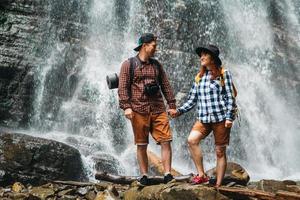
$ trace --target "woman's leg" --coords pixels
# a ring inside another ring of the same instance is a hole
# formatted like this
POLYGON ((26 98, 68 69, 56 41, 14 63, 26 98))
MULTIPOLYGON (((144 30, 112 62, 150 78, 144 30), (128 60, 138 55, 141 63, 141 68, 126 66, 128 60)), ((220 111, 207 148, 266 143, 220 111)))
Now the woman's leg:
POLYGON ((227 146, 216 146, 216 148, 217 163, 216 170, 217 178, 216 185, 217 187, 221 185, 222 181, 223 180, 227 165, 226 147, 227 146))
POLYGON ((201 149, 199 145, 200 141, 204 138, 200 131, 192 130, 188 138, 188 142, 189 150, 191 154, 193 160, 198 173, 200 177, 202 177, 206 174, 204 172, 203 161, 203 157, 201 149))
POLYGON ((213 130, 215 138, 216 150, 217 163, 216 170, 217 176, 216 185, 217 187, 221 185, 222 181, 223 180, 227 165, 227 161, 226 150, 227 145, 229 145, 230 135, 230 128, 226 128, 225 125, 225 121, 221 122, 213 124, 213 130))

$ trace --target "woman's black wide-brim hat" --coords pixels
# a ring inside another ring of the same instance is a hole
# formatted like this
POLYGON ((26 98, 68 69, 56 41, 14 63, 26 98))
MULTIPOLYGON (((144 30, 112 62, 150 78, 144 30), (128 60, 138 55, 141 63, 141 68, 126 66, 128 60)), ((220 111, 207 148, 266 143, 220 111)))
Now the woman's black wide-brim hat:
POLYGON ((201 47, 197 47, 195 51, 200 57, 201 53, 201 52, 205 52, 211 54, 214 59, 215 60, 217 65, 220 66, 222 65, 222 62, 220 58, 219 59, 219 54, 220 52, 218 47, 214 45, 209 45, 207 46, 201 47))

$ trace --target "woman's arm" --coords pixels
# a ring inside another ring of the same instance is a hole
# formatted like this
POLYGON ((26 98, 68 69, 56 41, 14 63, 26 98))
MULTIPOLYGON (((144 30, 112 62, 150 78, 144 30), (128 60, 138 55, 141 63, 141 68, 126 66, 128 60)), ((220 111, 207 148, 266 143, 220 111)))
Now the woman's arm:
POLYGON ((188 99, 181 107, 176 110, 178 111, 180 115, 181 114, 188 112, 190 110, 196 105, 198 96, 197 91, 197 84, 194 82, 192 87, 189 92, 188 99))
POLYGON ((224 82, 225 80, 225 95, 226 99, 225 103, 227 110, 226 116, 226 120, 228 120, 233 121, 235 118, 234 114, 236 106, 235 97, 233 95, 233 83, 231 74, 227 69, 225 72, 224 82))

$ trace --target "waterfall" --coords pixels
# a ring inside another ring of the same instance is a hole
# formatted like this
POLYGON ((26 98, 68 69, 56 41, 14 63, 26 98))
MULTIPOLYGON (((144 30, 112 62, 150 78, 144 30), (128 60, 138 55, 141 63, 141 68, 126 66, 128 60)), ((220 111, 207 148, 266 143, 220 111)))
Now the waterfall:
MULTIPOLYGON (((229 32, 229 44, 230 53, 227 55, 230 59, 225 58, 231 70, 234 72, 239 91, 238 101, 244 121, 237 131, 241 141, 240 145, 244 148, 246 159, 242 161, 254 178, 273 177, 282 179, 290 176, 295 179, 299 179, 299 167, 300 162, 299 157, 299 139, 295 138, 299 124, 299 115, 293 112, 294 107, 289 106, 289 100, 278 94, 278 89, 274 86, 272 78, 275 72, 274 68, 278 67, 279 63, 275 62, 276 53, 274 49, 275 44, 271 21, 269 19, 269 6, 266 2, 258 1, 248 1, 237 1, 229 3, 224 1, 222 3, 229 32)), ((288 12, 290 16, 287 17, 288 23, 294 24, 296 20, 295 16, 292 12, 288 12)), ((285 2, 289 2, 289 10, 292 6, 290 1, 285 2)), ((232 143, 232 149, 234 149, 236 144, 232 143)))
MULTIPOLYGON (((95 168, 94 157, 108 155, 117 160, 117 171, 121 174, 135 175, 139 174, 135 154, 131 124, 123 117, 123 112, 119 109, 116 90, 108 90, 105 78, 108 74, 119 72, 122 61, 134 55, 133 49, 139 34, 143 32, 156 32, 159 36, 159 42, 157 56, 163 63, 176 93, 185 93, 190 86, 197 69, 190 66, 199 66, 198 59, 193 50, 198 44, 216 43, 221 49, 221 57, 226 67, 231 70, 238 93, 237 99, 241 115, 241 125, 235 123, 231 136, 231 142, 228 149, 229 161, 236 161, 248 170, 253 181, 264 178, 283 179, 300 179, 299 167, 300 163, 299 153, 300 139, 296 136, 300 127, 298 114, 300 93, 299 86, 299 75, 300 30, 299 26, 300 14, 299 3, 295 0, 275 1, 254 1, 246 0, 229 2, 224 0, 208 1, 199 1, 169 0, 164 2, 154 1, 115 0, 113 1, 93 0, 84 8, 88 14, 86 23, 87 32, 78 36, 74 35, 72 42, 60 40, 61 26, 67 29, 66 24, 51 25, 56 21, 49 21, 48 25, 54 30, 49 38, 48 52, 44 54, 45 59, 37 70, 36 93, 34 104, 35 111, 32 117, 32 132, 40 133, 40 136, 64 142, 77 148, 81 153, 86 166, 88 175, 92 178, 95 168)), ((191 112, 185 116, 171 121, 174 137, 173 147, 174 157, 174 167, 184 173, 195 172, 186 145, 186 139, 196 116, 191 112)), ((215 163, 215 155, 211 136, 204 141, 205 164, 206 168, 213 167, 215 163)), ((73 33, 79 32, 85 27, 80 27, 76 22, 71 25, 77 27, 73 33)), ((159 147, 151 143, 149 147, 159 154, 159 147)))
MULTIPOLYGON (((94 157, 104 157, 115 158, 118 162, 116 167, 119 174, 137 174, 137 167, 131 134, 128 134, 131 130, 118 107, 117 95, 116 90, 109 90, 106 84, 106 75, 117 72, 118 73, 120 69, 121 62, 129 56, 129 49, 133 49, 135 44, 132 26, 134 14, 130 12, 134 6, 134 1, 121 1, 121 9, 117 1, 93 1, 90 6, 89 15, 89 25, 87 33, 88 37, 77 48, 81 48, 85 55, 79 55, 79 61, 72 63, 71 67, 66 76, 58 81, 54 76, 58 74, 56 71, 58 66, 62 68, 61 64, 69 65, 68 61, 64 60, 67 54, 74 54, 69 47, 69 42, 62 42, 54 39, 53 44, 49 50, 51 55, 40 67, 37 71, 37 80, 36 97, 34 103, 36 110, 32 118, 32 132, 43 132, 37 136, 53 139, 66 143, 78 149, 86 166, 88 176, 93 180, 95 169, 95 162, 94 157), (66 86, 53 93, 58 96, 49 97, 53 86, 60 85, 66 86), (52 101, 53 98, 58 98, 58 101, 52 101), (59 93, 63 93, 63 99, 59 93), (132 163, 127 161, 132 159, 132 163), (123 9, 128 9, 120 12, 123 9)), ((58 37, 54 34, 54 38, 58 37)))

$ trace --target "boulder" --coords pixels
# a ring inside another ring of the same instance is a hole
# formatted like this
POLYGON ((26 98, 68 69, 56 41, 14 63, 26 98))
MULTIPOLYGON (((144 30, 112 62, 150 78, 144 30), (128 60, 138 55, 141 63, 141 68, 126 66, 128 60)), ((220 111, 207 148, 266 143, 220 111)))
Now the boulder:
POLYGON ((155 185, 144 187, 138 187, 134 182, 131 188, 125 192, 124 197, 125 200, 132 200, 139 199, 150 200, 154 199, 165 200, 225 200, 230 199, 220 193, 212 187, 208 187, 203 185, 193 185, 186 183, 180 183, 174 182, 176 183, 163 184, 155 185))
POLYGON ((6 133, 0 132, 0 185, 7 185, 18 181, 24 184, 28 183, 34 185, 43 183, 54 180, 76 180, 78 181, 86 179, 80 154, 78 150, 65 144, 56 141, 39 138, 23 134, 11 133, 6 133))
POLYGON ((258 183, 257 189, 269 192, 271 192, 275 193, 280 190, 288 190, 287 186, 290 185, 296 185, 295 182, 291 181, 286 181, 270 180, 262 179, 264 180, 260 180, 258 183))
MULTIPOLYGON (((250 177, 247 171, 240 165, 236 163, 232 162, 228 162, 227 165, 227 167, 225 173, 224 179, 222 184, 226 184, 231 183, 233 182, 237 184, 246 186, 250 179, 250 177)), ((206 172, 207 175, 211 177, 216 177, 216 168, 212 168, 206 172)))
POLYGON ((101 172, 105 172, 113 174, 121 174, 125 171, 122 167, 120 162, 113 156, 109 154, 105 153, 100 153, 96 154, 92 157, 95 163, 95 167, 96 171, 101 172))

